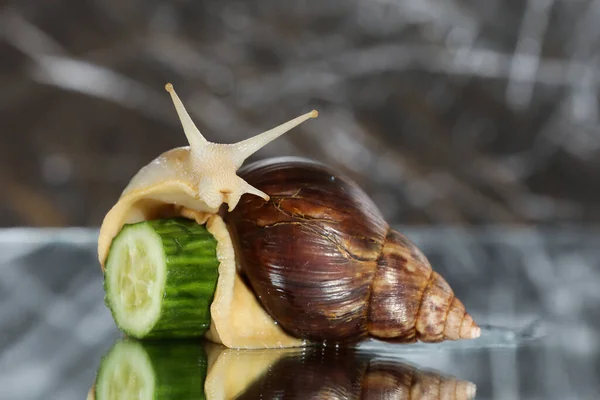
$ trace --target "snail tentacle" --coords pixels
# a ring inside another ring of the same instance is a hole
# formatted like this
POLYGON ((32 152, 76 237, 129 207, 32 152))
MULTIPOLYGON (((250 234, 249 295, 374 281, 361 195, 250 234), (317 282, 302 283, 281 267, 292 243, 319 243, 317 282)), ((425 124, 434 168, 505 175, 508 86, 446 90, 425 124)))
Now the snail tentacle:
POLYGON ((172 84, 170 83, 166 83, 165 88, 170 94, 176 110, 189 143, 192 148, 200 148, 207 144, 208 142, 203 136, 192 120, 180 99, 176 93, 172 84))
POLYGON ((315 109, 310 112, 302 115, 269 130, 250 138, 231 145, 231 147, 235 149, 233 157, 234 161, 239 168, 247 158, 262 148, 266 145, 290 130, 309 119, 315 118, 319 115, 315 109))

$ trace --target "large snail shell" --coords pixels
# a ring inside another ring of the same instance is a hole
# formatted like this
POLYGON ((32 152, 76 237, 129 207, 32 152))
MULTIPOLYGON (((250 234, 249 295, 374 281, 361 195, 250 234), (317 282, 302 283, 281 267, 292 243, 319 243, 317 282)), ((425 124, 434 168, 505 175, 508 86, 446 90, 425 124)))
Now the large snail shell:
POLYGON ((333 170, 308 160, 283 158, 259 161, 239 170, 240 177, 271 196, 268 202, 254 196, 244 196, 235 210, 225 217, 233 240, 239 267, 266 310, 293 336, 315 341, 357 341, 369 336, 388 341, 409 342, 419 341, 430 342, 478 337, 480 331, 444 279, 432 270, 425 256, 405 236, 391 229, 369 197, 353 182, 336 174, 333 170))

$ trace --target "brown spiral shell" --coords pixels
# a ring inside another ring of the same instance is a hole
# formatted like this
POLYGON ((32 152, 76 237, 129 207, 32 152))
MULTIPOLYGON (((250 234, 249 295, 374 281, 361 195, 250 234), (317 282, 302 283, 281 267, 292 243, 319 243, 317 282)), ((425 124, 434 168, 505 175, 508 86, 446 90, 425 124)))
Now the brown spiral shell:
POLYGON ((390 228, 373 202, 355 183, 321 164, 299 158, 275 158, 252 163, 239 171, 239 175, 249 183, 271 196, 269 202, 255 196, 244 196, 234 211, 224 215, 235 247, 239 268, 263 306, 284 329, 294 336, 314 341, 351 342, 370 336, 381 340, 399 342, 434 342, 479 337, 479 329, 444 279, 431 269, 429 262, 419 249, 402 234, 390 228))

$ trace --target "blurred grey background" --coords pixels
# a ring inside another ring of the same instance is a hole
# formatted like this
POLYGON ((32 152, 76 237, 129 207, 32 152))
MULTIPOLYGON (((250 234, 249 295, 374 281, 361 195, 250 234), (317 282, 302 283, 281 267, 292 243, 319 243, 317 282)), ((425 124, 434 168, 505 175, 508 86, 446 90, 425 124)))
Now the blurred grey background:
POLYGON ((416 242, 485 329, 485 336, 463 348, 450 345, 419 353, 417 348, 396 349, 402 358, 475 382, 480 399, 598 399, 600 391, 597 377, 600 371, 600 257, 600 131, 598 123, 598 72, 600 49, 600 0, 380 0, 142 1, 12 0, 0 4, 0 227, 33 226, 86 226, 92 229, 0 229, 0 399, 82 399, 93 381, 100 358, 119 334, 103 301, 102 276, 96 257, 97 228, 132 176, 160 153, 187 142, 164 84, 171 81, 203 134, 211 141, 231 143, 251 136, 315 108, 321 113, 260 151, 252 159, 282 155, 306 156, 329 164, 354 178, 369 193, 388 219, 416 242), (546 330, 543 340, 522 342, 519 335, 536 321, 546 330))
POLYGON ((382 0, 264 1, 41 1, 7 1, 0 9, 0 185, 0 226, 97 226, 135 172, 166 149, 187 144, 164 84, 172 81, 202 133, 211 141, 232 142, 244 139, 315 108, 320 111, 320 118, 304 124, 253 156, 300 155, 323 161, 354 177, 372 197, 392 224, 575 224, 600 222, 600 133, 598 125, 598 70, 600 1, 571 0, 481 1, 382 0))

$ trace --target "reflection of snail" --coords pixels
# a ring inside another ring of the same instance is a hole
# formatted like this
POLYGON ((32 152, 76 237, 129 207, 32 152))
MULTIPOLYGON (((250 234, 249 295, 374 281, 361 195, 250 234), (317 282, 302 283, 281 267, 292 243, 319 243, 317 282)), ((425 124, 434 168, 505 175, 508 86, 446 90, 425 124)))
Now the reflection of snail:
POLYGON ((368 196, 353 182, 321 164, 297 159, 271 159, 249 165, 236 176, 236 171, 247 157, 275 138, 316 114, 308 113, 261 135, 233 145, 214 144, 206 141, 192 122, 172 87, 167 85, 191 146, 169 150, 137 173, 104 220, 99 236, 99 259, 105 271, 107 302, 119 327, 133 337, 186 337, 204 334, 211 340, 232 347, 276 347, 301 345, 307 341, 353 342, 369 336, 382 340, 398 342, 433 342, 479 337, 480 330, 442 277, 432 270, 425 256, 402 234, 390 228, 368 196))
POLYGON ((151 398, 158 400, 169 399, 265 399, 278 398, 311 399, 332 398, 355 399, 444 399, 465 400, 474 398, 476 388, 473 383, 443 376, 431 371, 424 371, 395 360, 378 358, 372 354, 359 352, 351 349, 313 348, 303 352, 289 349, 267 350, 235 350, 216 345, 184 342, 141 342, 125 340, 117 342, 103 359, 99 368, 95 384, 88 395, 88 400, 151 398))

